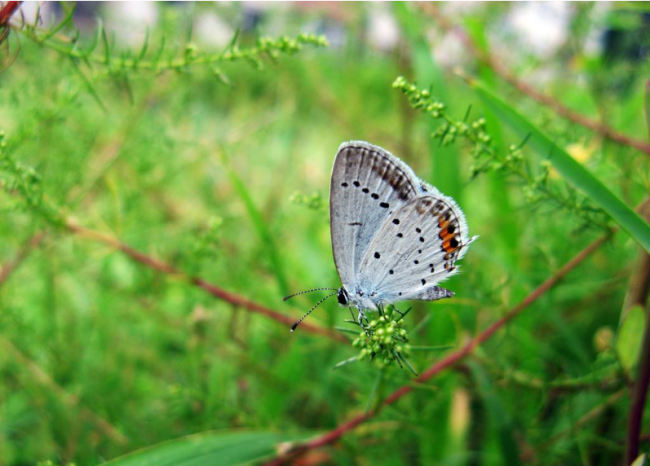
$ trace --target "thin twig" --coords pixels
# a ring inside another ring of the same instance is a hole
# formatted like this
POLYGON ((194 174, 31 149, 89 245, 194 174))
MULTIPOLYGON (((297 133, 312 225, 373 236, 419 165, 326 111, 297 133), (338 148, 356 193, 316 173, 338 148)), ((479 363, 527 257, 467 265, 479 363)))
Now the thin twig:
MULTIPOLYGON (((592 242, 559 270, 545 281, 522 301, 463 347, 437 362, 414 380, 419 383, 425 382, 441 372, 455 365, 465 357, 473 352, 477 347, 490 338, 502 327, 538 299, 555 285, 609 239, 611 235, 607 234, 592 242)), ((372 410, 357 416, 333 430, 305 444, 297 446, 287 454, 278 457, 265 464, 265 466, 277 466, 285 464, 287 460, 300 456, 309 450, 327 445, 335 442, 345 434, 363 422, 377 414, 379 410, 372 410)), ((413 390, 412 386, 405 385, 394 392, 384 400, 383 405, 388 407, 413 390)))
MULTIPOLYGON (((199 277, 190 277, 174 267, 164 262, 147 255, 121 242, 116 238, 104 233, 94 231, 81 226, 69 218, 66 225, 70 231, 80 236, 92 239, 108 245, 122 252, 143 265, 163 273, 179 277, 204 290, 216 297, 254 313, 260 314, 286 325, 288 330, 294 323, 295 319, 254 302, 246 298, 227 291, 199 277)), ((340 342, 348 343, 348 339, 339 334, 309 323, 303 323, 299 329, 314 334, 321 335, 340 342)))
POLYGON ((544 94, 525 82, 521 81, 517 76, 504 66, 500 61, 478 47, 465 31, 452 23, 449 19, 442 15, 437 7, 429 2, 418 3, 419 7, 433 19, 447 32, 456 33, 467 49, 480 61, 522 93, 530 97, 539 103, 552 109, 559 115, 569 120, 620 144, 634 148, 650 156, 650 144, 641 140, 635 139, 619 132, 613 128, 602 122, 583 115, 572 110, 551 96, 544 94))

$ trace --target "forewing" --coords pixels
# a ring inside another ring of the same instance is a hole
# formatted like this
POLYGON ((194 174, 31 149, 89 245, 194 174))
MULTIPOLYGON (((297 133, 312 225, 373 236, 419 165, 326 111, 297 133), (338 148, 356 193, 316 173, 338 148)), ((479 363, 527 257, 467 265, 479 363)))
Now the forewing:
POLYGON ((331 179, 330 210, 332 244, 335 263, 344 286, 352 286, 357 283, 357 273, 362 259, 371 241, 388 217, 418 195, 419 190, 418 179, 410 168, 393 155, 379 147, 363 142, 352 141, 341 145, 335 160, 331 179))
POLYGON ((469 238, 464 214, 452 199, 441 194, 431 187, 430 192, 419 196, 389 215, 370 245, 360 265, 359 280, 363 287, 376 295, 375 299, 388 303, 410 299, 429 300, 441 298, 439 290, 435 285, 456 272, 455 262, 465 254, 467 247, 475 238, 469 238))

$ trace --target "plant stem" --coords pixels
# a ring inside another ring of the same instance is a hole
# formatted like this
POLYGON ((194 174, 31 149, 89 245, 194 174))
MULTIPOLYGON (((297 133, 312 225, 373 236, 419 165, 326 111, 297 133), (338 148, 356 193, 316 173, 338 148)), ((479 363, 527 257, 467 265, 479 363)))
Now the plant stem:
POLYGON ((554 98, 539 91, 527 83, 520 80, 497 59, 480 49, 465 32, 442 15, 436 6, 431 3, 422 3, 418 6, 433 19, 447 32, 456 32, 467 49, 481 62, 491 69, 503 79, 522 93, 530 97, 537 102, 550 108, 559 115, 569 120, 622 145, 631 147, 650 156, 650 144, 623 134, 604 123, 575 112, 554 98))
MULTIPOLYGON (((461 360, 472 353, 476 348, 490 338, 502 327, 517 316, 524 310, 560 281, 609 239, 610 234, 606 234, 592 242, 559 270, 551 276, 521 302, 460 349, 450 354, 441 360, 435 363, 427 370, 414 380, 421 383, 428 380, 447 369, 454 366, 461 360)), ((309 450, 321 447, 335 442, 345 434, 376 414, 379 410, 372 410, 357 416, 333 430, 305 444, 298 446, 287 455, 280 456, 265 464, 265 466, 279 466, 286 463, 290 459, 300 456, 309 450)), ((383 405, 391 405, 413 390, 413 386, 405 385, 394 392, 384 400, 383 405)))
MULTIPOLYGON (((164 262, 149 256, 121 242, 116 238, 104 233, 94 231, 81 226, 69 218, 65 223, 69 231, 83 237, 90 238, 108 245, 122 252, 141 264, 163 273, 180 277, 199 288, 204 290, 216 297, 254 313, 260 314, 278 322, 287 325, 287 329, 294 324, 295 319, 254 302, 246 298, 227 291, 199 277, 189 277, 181 271, 164 262)), ((313 334, 325 336, 338 342, 349 343, 348 339, 337 333, 308 323, 302 322, 300 329, 313 334)))
POLYGON ((639 446, 642 422, 645 404, 647 397, 648 388, 650 384, 650 316, 646 312, 645 326, 638 366, 638 377, 633 389, 629 415, 626 448, 626 454, 625 465, 631 465, 637 457, 639 453, 639 446))

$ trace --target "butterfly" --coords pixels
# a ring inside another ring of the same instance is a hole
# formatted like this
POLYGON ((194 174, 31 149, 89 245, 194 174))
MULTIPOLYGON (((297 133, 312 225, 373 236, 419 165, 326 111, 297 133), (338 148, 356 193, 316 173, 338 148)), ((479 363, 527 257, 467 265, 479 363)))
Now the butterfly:
POLYGON ((437 285, 457 272, 456 261, 462 258, 477 236, 469 237, 465 216, 454 200, 417 177, 409 166, 383 148, 361 141, 352 141, 341 144, 335 158, 331 179, 330 198, 330 216, 331 236, 334 260, 342 284, 341 288, 317 288, 286 297, 285 301, 294 296, 318 290, 331 290, 335 292, 320 301, 292 326, 292 331, 321 303, 335 294, 340 305, 357 308, 359 325, 363 325, 364 311, 376 311, 379 307, 407 300, 431 301, 454 296, 453 292, 437 285))

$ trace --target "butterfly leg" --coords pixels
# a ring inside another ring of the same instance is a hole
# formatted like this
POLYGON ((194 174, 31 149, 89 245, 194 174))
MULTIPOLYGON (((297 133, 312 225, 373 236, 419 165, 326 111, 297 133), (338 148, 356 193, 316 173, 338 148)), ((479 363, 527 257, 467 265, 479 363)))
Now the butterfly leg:
POLYGON ((369 327, 365 325, 364 324, 363 320, 365 319, 368 324, 368 320, 363 312, 360 309, 358 316, 354 316, 353 308, 349 306, 349 310, 351 314, 352 320, 348 320, 345 322, 355 323, 360 326, 362 330, 366 333, 367 336, 370 336, 369 327))
POLYGON ((361 308, 357 308, 358 310, 358 323, 359 325, 364 331, 369 337, 370 335, 370 328, 369 321, 367 317, 361 308))

